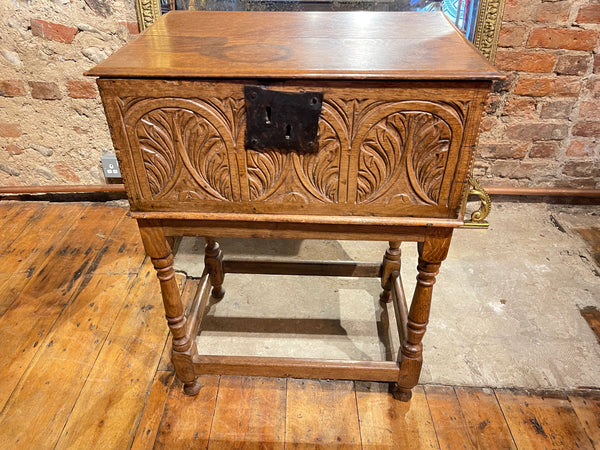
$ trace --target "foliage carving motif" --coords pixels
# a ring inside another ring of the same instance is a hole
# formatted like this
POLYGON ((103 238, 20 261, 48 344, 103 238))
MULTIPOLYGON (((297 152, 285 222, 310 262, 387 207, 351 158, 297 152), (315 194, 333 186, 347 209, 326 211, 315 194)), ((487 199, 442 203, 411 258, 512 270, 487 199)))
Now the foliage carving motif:
POLYGON ((245 125, 243 99, 176 99, 168 106, 155 108, 143 113, 137 121, 136 134, 153 198, 171 198, 183 170, 187 171, 191 185, 186 185, 187 198, 201 199, 266 201, 270 198, 285 201, 290 193, 303 201, 315 200, 322 203, 381 203, 391 199, 420 204, 435 205, 439 203, 450 147, 460 141, 461 127, 465 120, 468 103, 454 104, 410 101, 383 101, 331 98, 324 102, 319 128, 319 152, 302 154, 282 152, 275 149, 257 151, 243 148, 242 138, 245 125), (230 175, 238 172, 238 164, 247 182, 247 197, 237 192, 244 185, 230 175))
POLYGON ((423 112, 398 112, 387 116, 370 128, 360 146, 358 172, 357 203, 370 203, 381 197, 398 179, 403 173, 403 169, 407 171, 409 182, 414 191, 421 200, 428 204, 437 204, 448 153, 450 132, 448 125, 435 115, 423 112))
POLYGON ((257 151, 248 149, 246 162, 247 166, 247 173, 249 188, 249 196, 251 200, 261 200, 267 198, 270 194, 274 192, 279 185, 278 181, 282 181, 282 173, 287 159, 286 153, 273 150, 257 151))
POLYGON ((339 198, 339 190, 340 168, 341 145, 339 137, 332 126, 325 120, 321 120, 319 126, 319 151, 316 153, 307 153, 301 158, 297 158, 296 170, 305 188, 310 192, 318 199, 324 202, 338 202, 339 198))
POLYGON ((181 108, 160 108, 147 112, 137 123, 137 136, 151 191, 155 198, 166 197, 179 177, 176 176, 184 166, 193 178, 204 190, 211 197, 223 200, 232 200, 232 194, 229 165, 227 155, 226 144, 211 122, 196 112, 181 108))

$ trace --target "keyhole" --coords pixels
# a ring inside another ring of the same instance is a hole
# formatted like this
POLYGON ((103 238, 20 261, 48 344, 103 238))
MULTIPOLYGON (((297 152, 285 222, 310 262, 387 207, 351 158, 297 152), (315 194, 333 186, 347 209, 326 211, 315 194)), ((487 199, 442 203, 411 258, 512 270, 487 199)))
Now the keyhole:
POLYGON ((271 108, 272 107, 268 106, 266 108, 266 117, 265 115, 266 124, 271 124, 271 108))
POLYGON ((285 139, 289 140, 291 136, 291 126, 289 123, 286 127, 286 132, 285 139))

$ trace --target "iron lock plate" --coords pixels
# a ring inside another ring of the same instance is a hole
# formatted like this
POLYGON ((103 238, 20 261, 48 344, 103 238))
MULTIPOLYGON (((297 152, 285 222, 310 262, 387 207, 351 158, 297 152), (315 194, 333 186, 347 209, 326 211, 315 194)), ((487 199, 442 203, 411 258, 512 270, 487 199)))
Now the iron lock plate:
POLYGON ((247 123, 245 139, 245 147, 256 150, 270 149, 287 150, 302 152, 316 152, 318 148, 318 123, 321 111, 323 96, 322 92, 305 91, 297 92, 285 92, 266 89, 260 86, 245 86, 244 88, 247 123))

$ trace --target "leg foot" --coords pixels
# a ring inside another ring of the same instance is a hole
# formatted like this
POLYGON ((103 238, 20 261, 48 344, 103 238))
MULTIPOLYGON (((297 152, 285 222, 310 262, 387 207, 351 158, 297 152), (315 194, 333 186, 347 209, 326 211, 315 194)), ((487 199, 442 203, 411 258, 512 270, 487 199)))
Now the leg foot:
POLYGON ((199 378, 197 378, 193 381, 188 383, 184 383, 183 390, 184 394, 188 396, 194 396, 198 394, 202 386, 202 384, 199 378))
POLYGON ((213 287, 211 294, 214 299, 216 300, 220 300, 224 297, 225 293, 225 289, 221 286, 217 286, 213 287))
POLYGON ((391 386, 391 392, 393 396, 395 399, 403 402, 407 402, 411 400, 412 395, 412 391, 411 389, 403 388, 399 387, 396 383, 391 386))
POLYGON ((390 290, 386 290, 384 289, 380 294, 379 299, 381 303, 389 303, 392 301, 391 292, 390 290))

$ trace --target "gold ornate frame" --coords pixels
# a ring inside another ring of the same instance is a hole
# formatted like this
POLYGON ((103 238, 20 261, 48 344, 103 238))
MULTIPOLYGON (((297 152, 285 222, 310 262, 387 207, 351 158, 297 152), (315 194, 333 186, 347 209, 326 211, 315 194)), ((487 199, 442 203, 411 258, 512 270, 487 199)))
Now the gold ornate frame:
POLYGON ((498 44, 498 39, 502 21, 505 0, 480 0, 479 10, 477 20, 473 43, 488 60, 493 63, 495 59, 496 52, 498 44))
POLYGON ((160 0, 135 0, 138 23, 139 28, 140 32, 144 30, 148 27, 153 24, 160 14, 160 0))
MULTIPOLYGON (((480 4, 474 38, 474 44, 490 62, 494 61, 495 57, 505 0, 480 0, 480 4)), ((140 31, 142 31, 152 24, 157 19, 160 14, 160 0, 135 0, 139 27, 140 31)))

